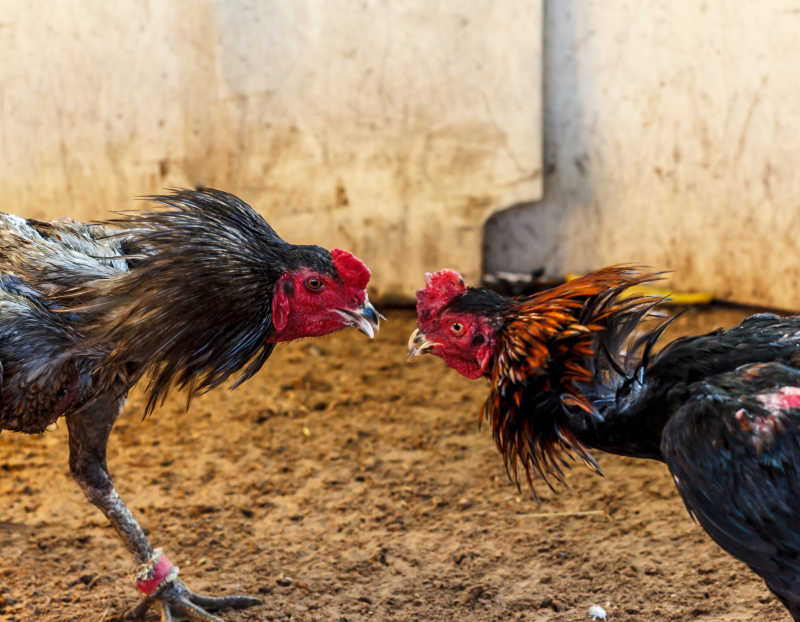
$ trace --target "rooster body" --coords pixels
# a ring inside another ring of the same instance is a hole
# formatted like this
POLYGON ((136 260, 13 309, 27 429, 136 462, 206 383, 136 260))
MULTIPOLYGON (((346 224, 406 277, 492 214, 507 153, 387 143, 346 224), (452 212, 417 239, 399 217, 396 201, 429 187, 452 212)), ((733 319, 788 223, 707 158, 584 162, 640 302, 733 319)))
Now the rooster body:
POLYGON ((0 213, 0 366, 0 428, 30 433, 41 433, 71 406, 85 400, 91 393, 91 363, 79 355, 63 361, 63 354, 79 346, 81 337, 70 317, 60 312, 49 295, 65 287, 78 286, 97 278, 109 277, 128 270, 119 239, 108 237, 109 231, 101 226, 65 221, 47 223, 0 213), (32 269, 42 276, 27 279, 20 275, 32 269))
POLYGON ((140 618, 152 604, 160 603, 164 621, 179 615, 193 620, 220 621, 211 611, 252 606, 260 601, 242 596, 215 598, 192 593, 177 577, 177 570, 159 549, 155 550, 113 486, 106 461, 107 440, 128 392, 141 378, 147 378, 147 413, 155 409, 173 385, 184 388, 190 396, 214 388, 238 373, 237 385, 260 369, 278 342, 324 334, 352 325, 371 337, 378 326, 378 314, 366 298, 369 269, 349 252, 288 244, 247 204, 226 192, 200 188, 152 198, 158 209, 95 225, 66 220, 47 223, 0 213, 0 428, 37 434, 63 416, 69 431, 70 471, 90 501, 104 512, 139 566, 137 585, 147 596, 127 617, 140 618))
POLYGON ((800 531, 796 518, 800 512, 800 318, 758 313, 732 329, 673 340, 654 354, 657 343, 671 319, 648 331, 641 325, 661 299, 646 296, 623 298, 625 288, 659 278, 615 266, 527 298, 511 299, 483 290, 466 288, 458 275, 448 270, 427 277, 427 287, 418 293, 418 327, 408 343, 411 354, 431 352, 468 377, 488 376, 491 389, 482 415, 488 420, 510 476, 518 483, 524 478, 533 490, 534 476, 542 476, 548 484, 562 480, 570 458, 582 459, 592 469, 599 470, 589 450, 593 448, 622 455, 665 462, 689 511, 720 546, 756 571, 796 619, 800 621, 800 531))

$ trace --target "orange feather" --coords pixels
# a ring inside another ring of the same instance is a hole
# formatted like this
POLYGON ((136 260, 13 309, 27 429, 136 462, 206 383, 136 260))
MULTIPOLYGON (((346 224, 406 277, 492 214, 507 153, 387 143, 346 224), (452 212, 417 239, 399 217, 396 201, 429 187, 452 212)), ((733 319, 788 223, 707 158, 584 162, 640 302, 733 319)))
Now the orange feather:
POLYGON ((492 389, 484 407, 481 418, 491 421, 493 434, 510 477, 520 486, 519 469, 523 469, 532 494, 534 472, 538 472, 552 489, 548 476, 561 482, 562 476, 558 463, 567 464, 565 458, 579 458, 596 471, 598 466, 589 452, 565 425, 559 426, 556 421, 538 421, 531 406, 526 413, 525 402, 531 391, 557 394, 561 407, 592 413, 595 409, 579 387, 580 383, 589 383, 594 378, 590 361, 594 356, 598 336, 610 325, 657 303, 659 298, 643 296, 620 299, 620 294, 629 287, 657 280, 662 275, 655 273, 639 273, 635 267, 620 265, 606 268, 519 300, 511 307, 499 337, 498 351, 491 374, 492 389))

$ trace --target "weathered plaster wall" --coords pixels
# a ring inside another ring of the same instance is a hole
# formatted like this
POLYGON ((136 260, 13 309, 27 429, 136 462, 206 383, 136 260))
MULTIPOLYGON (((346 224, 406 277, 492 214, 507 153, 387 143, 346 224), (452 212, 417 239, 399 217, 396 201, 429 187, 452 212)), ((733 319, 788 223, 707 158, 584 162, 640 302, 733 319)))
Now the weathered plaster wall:
POLYGON ((487 227, 486 268, 520 270, 543 267, 551 274, 587 270, 618 262, 637 262, 674 270, 674 287, 707 289, 731 301, 800 309, 800 254, 797 241, 800 230, 800 2, 787 0, 646 0, 549 0, 545 5, 545 195, 544 200, 500 214, 487 227))
POLYGON ((350 248, 373 267, 376 295, 411 295, 421 283, 421 272, 445 265, 459 266, 472 281, 479 276, 482 223, 496 207, 541 195, 541 0, 477 0, 469 3, 422 0, 265 0, 113 2, 90 0, 27 3, 20 0, 0 0, 0 209, 28 216, 93 218, 134 206, 131 198, 172 186, 202 183, 234 191, 257 207, 287 240, 350 248))

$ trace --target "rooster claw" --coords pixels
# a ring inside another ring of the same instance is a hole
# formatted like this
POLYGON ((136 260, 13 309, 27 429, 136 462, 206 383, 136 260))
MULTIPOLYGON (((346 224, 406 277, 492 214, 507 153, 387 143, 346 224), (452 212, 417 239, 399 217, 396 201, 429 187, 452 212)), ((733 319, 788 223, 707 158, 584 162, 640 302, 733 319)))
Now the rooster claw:
POLYGON ((178 620, 188 620, 192 622, 226 622, 221 618, 212 614, 211 611, 219 611, 227 609, 243 609, 262 604, 261 600, 247 596, 210 597, 194 593, 176 579, 155 595, 145 597, 142 602, 123 616, 123 620, 138 620, 142 619, 150 607, 158 602, 162 609, 161 622, 172 622, 178 620))

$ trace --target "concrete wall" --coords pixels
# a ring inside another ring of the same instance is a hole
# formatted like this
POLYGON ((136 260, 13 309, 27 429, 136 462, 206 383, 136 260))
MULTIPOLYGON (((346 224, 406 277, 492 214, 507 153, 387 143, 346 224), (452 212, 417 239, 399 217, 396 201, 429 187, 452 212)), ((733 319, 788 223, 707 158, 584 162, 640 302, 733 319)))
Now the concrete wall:
POLYGON ((134 208, 133 197, 178 185, 207 184, 238 193, 260 210, 287 240, 350 248, 374 269, 375 296, 412 296, 425 270, 453 264, 473 280, 479 277, 482 224, 496 207, 541 196, 541 4, 539 0, 476 0, 468 3, 430 0, 219 0, 147 1, 63 0, 59 2, 0 0, 0 209, 38 218, 107 216, 110 209, 134 208))
POLYGON ((520 270, 544 267, 549 274, 588 270, 616 262, 638 262, 674 270, 673 286, 710 290, 723 299, 800 310, 800 254, 797 241, 800 230, 800 44, 800 2, 785 0, 548 0, 545 5, 545 198, 540 202, 519 206, 494 218, 487 228, 486 268, 520 270))

